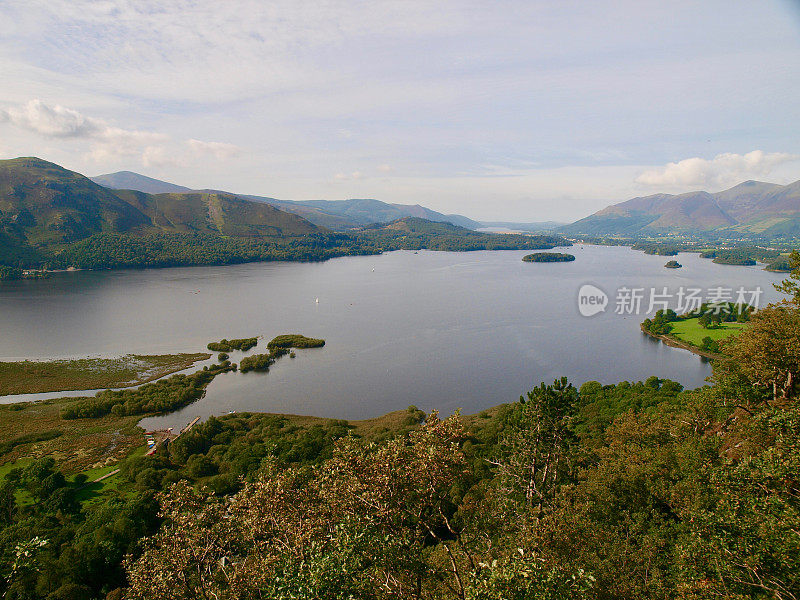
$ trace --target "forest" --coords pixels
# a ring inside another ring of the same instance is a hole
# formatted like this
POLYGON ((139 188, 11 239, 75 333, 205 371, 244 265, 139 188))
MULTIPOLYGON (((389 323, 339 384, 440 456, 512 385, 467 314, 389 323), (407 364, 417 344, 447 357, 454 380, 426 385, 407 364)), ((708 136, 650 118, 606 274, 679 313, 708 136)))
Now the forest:
MULTIPOLYGON (((790 299, 748 315, 750 326, 723 342, 726 359, 714 360, 711 384, 695 391, 658 378, 607 385, 590 381, 577 386, 564 379, 537 386, 516 401, 471 416, 426 414, 413 406, 382 427, 360 428, 345 420, 302 423, 281 415, 239 414, 210 419, 150 456, 132 455, 121 463, 116 487, 90 498, 49 456, 6 472, 0 491, 0 591, 9 599, 131 598, 432 599, 792 599, 800 596, 800 284, 800 254, 792 255, 793 273, 780 288, 790 299)), ((122 409, 149 410, 142 399, 132 398, 122 409)))
POLYGON ((258 261, 316 261, 350 255, 369 255, 394 250, 429 250, 452 251, 531 249, 547 249, 570 243, 557 236, 513 235, 482 233, 447 224, 434 223, 419 219, 402 219, 398 227, 380 225, 346 233, 320 232, 302 236, 265 238, 231 237, 206 233, 181 233, 165 232, 141 234, 111 233, 98 233, 54 251, 23 258, 11 253, 0 252, 0 270, 0 278, 18 278, 22 274, 17 267, 30 267, 94 269, 140 268, 233 264, 258 261))

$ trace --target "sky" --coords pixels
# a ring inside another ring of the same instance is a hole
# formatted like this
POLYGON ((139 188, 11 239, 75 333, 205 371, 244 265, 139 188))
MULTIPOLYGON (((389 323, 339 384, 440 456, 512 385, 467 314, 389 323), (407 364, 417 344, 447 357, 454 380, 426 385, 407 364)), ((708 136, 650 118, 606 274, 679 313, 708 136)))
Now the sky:
POLYGON ((748 179, 785 183, 800 180, 800 0, 561 0, 425 1, 291 0, 1 0, 0 15, 0 158, 35 155, 88 175, 129 170, 194 188, 210 188, 289 199, 370 198, 423 206, 482 220, 573 221, 617 201, 658 192, 719 191, 748 179))

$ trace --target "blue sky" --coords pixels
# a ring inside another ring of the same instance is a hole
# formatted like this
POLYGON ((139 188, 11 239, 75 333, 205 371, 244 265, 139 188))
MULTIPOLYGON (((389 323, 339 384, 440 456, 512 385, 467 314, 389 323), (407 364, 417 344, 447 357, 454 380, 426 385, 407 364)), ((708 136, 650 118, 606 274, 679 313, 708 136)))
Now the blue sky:
POLYGON ((427 206, 480 219, 531 221, 576 219, 614 201, 656 192, 717 191, 749 178, 786 183, 800 178, 800 4, 797 0, 609 1, 380 2, 299 1, 3 0, 0 13, 0 156, 38 155, 89 175, 127 169, 182 184, 294 199, 368 197, 427 206))

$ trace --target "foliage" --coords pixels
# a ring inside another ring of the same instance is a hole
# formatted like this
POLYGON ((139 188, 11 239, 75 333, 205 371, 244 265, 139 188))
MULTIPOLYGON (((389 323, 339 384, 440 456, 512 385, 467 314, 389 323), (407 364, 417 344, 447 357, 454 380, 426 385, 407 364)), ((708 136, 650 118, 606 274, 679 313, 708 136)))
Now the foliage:
POLYGON ((325 340, 321 339, 311 338, 298 334, 286 334, 277 336, 270 341, 267 345, 270 350, 281 348, 285 349, 296 348, 300 349, 305 348, 313 348, 325 346, 325 340))
POLYGON ((651 255, 674 256, 682 249, 679 245, 647 242, 637 242, 633 244, 632 249, 637 250, 643 250, 645 254, 651 255))
POLYGON ((270 366, 275 362, 276 357, 270 353, 253 355, 242 358, 239 365, 239 369, 241 373, 246 373, 250 371, 259 371, 264 372, 268 371, 270 366))
POLYGON ((5 280, 22 279, 22 270, 17 268, 6 266, 0 265, 0 280, 5 280))
POLYGON ((542 252, 531 254, 524 256, 522 260, 526 262, 570 262, 575 260, 575 256, 570 254, 564 253, 542 252))
POLYGON ((757 260, 759 262, 764 262, 780 257, 780 252, 756 246, 748 247, 744 246, 735 248, 704 251, 700 254, 701 258, 712 258, 714 263, 732 265, 755 265, 757 260))
POLYGON ((777 272, 784 272, 788 273, 793 270, 792 261, 788 258, 781 257, 773 261, 769 262, 765 268, 766 271, 777 272))
POLYGON ((18 436, 10 440, 0 443, 0 455, 8 453, 17 446, 24 444, 32 443, 54 439, 58 437, 63 433, 59 430, 50 430, 18 436))
POLYGON ((245 351, 249 350, 257 345, 258 341, 257 336, 252 338, 236 339, 231 340, 223 339, 219 342, 212 342, 207 345, 208 349, 214 352, 230 352, 234 350, 245 351))
POLYGON ((783 280, 781 284, 775 286, 777 290, 790 296, 791 301, 796 305, 800 306, 800 252, 793 250, 789 256, 788 259, 791 270, 789 278, 783 280))
POLYGON ((90 418, 96 418, 110 413, 119 416, 169 412, 190 404, 201 397, 207 384, 217 375, 235 369, 229 362, 201 370, 191 375, 178 374, 134 389, 118 390, 106 390, 91 398, 79 399, 62 409, 62 419, 90 418))
POLYGON ((798 375, 800 375, 800 311, 786 306, 772 306, 753 314, 748 328, 737 336, 732 337, 722 345, 724 353, 732 359, 719 367, 719 375, 728 379, 741 375, 754 386, 769 390, 772 394, 773 400, 788 400, 794 398, 798 375))
POLYGON ((331 459, 309 470, 271 469, 227 502, 216 501, 185 486, 176 486, 165 498, 162 514, 166 521, 159 533, 145 543, 142 558, 128 563, 131 598, 186 598, 207 597, 256 598, 404 598, 441 585, 441 581, 463 589, 457 564, 438 566, 423 559, 432 541, 458 548, 456 543, 443 538, 455 535, 449 523, 449 488, 465 467, 458 443, 460 428, 456 418, 440 422, 434 414, 422 430, 381 446, 367 445, 346 437, 337 446, 331 459))
POLYGON ((642 324, 642 329, 654 335, 664 335, 669 334, 672 329, 670 324, 680 319, 673 309, 659 309, 652 319, 646 318, 642 324))

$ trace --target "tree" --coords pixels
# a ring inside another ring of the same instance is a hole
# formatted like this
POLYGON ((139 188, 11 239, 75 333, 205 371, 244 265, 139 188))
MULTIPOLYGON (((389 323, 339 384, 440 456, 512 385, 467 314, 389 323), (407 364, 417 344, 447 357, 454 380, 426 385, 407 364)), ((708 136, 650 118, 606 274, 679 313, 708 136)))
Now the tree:
POLYGON ((714 377, 716 381, 721 382, 743 376, 752 386, 770 389, 773 401, 788 400, 794 397, 798 374, 800 374, 800 311, 790 306, 771 306, 753 314, 750 326, 738 334, 722 342, 724 352, 731 360, 717 362, 714 366, 714 377))
POLYGON ((796 405, 788 410, 768 409, 756 419, 774 435, 774 441, 754 454, 707 471, 714 495, 705 507, 699 506, 691 515, 692 536, 681 549, 688 581, 694 582, 684 591, 701 598, 735 597, 740 598, 773 598, 779 600, 795 600, 800 597, 800 450, 800 410, 796 405))
POLYGON ((528 393, 526 398, 521 397, 510 428, 500 446, 500 454, 491 462, 498 467, 505 486, 511 495, 520 494, 529 506, 540 512, 551 503, 554 493, 573 470, 571 450, 576 439, 572 430, 572 422, 575 416, 579 397, 578 392, 564 377, 550 385, 542 384, 528 393))
POLYGON ((420 430, 382 445, 366 444, 348 436, 338 442, 332 459, 314 467, 286 469, 268 465, 259 479, 228 500, 194 490, 185 483, 178 483, 163 498, 162 516, 166 521, 157 534, 144 542, 141 558, 128 560, 127 567, 131 588, 127 597, 154 600, 173 598, 273 598, 278 599, 413 598, 430 597, 426 590, 440 588, 449 592, 446 597, 465 598, 472 561, 459 532, 450 521, 454 510, 449 493, 455 481, 464 474, 465 464, 458 442, 463 433, 457 416, 441 422, 434 413, 420 430))
POLYGON ((789 256, 789 263, 791 270, 789 277, 780 284, 776 284, 775 288, 779 291, 791 296, 790 301, 796 305, 800 306, 800 252, 793 249, 789 256))

